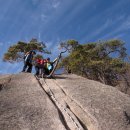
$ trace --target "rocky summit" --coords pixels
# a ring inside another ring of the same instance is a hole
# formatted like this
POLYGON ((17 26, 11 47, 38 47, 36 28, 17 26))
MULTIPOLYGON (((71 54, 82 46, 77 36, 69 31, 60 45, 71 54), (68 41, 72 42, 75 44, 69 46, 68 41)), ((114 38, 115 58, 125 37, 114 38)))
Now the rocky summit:
POLYGON ((40 79, 36 77, 32 74, 26 73, 19 73, 21 74, 4 75, 0 76, 0 130, 130 130, 130 96, 121 92, 117 89, 111 86, 105 85, 101 83, 78 76, 73 74, 65 75, 56 75, 53 79, 41 78, 40 79))

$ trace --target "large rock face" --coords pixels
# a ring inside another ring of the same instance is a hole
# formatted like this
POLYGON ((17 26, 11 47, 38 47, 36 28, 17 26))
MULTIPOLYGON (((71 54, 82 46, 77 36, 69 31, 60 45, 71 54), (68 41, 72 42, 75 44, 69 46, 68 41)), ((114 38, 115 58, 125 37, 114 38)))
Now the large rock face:
POLYGON ((8 76, 7 77, 3 79, 3 76, 0 80, 0 83, 4 85, 1 86, 0 97, 0 130, 65 130, 65 128, 60 118, 59 117, 59 113, 54 105, 50 100, 47 95, 40 86, 38 82, 34 76, 30 74, 26 74, 25 73, 21 74, 8 76))
POLYGON ((86 117, 87 118, 80 117, 77 110, 72 105, 73 112, 74 110, 76 115, 76 112, 79 117, 79 118, 83 118, 83 122, 87 125, 88 129, 93 130, 130 130, 130 96, 124 94, 117 90, 117 89, 110 86, 105 85, 95 81, 90 80, 74 75, 62 75, 62 78, 57 78, 56 81, 61 87, 68 96, 82 109, 84 113, 84 117, 86 117))
POLYGON ((110 86, 104 85, 98 82, 86 79, 79 76, 73 75, 60 75, 55 77, 55 79, 36 79, 32 74, 20 73, 22 74, 12 75, 0 76, 0 130, 130 130, 130 97, 122 93, 115 88, 110 86))

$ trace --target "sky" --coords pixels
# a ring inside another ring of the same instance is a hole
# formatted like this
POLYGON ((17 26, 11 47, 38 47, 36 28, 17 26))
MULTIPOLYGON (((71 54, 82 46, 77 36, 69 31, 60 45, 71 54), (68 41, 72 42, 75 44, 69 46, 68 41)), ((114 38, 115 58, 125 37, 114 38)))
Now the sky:
POLYGON ((51 59, 56 58, 59 52, 58 49, 59 42, 67 40, 72 39, 78 40, 80 44, 102 40, 117 39, 117 38, 122 40, 126 43, 125 45, 127 49, 127 53, 130 54, 130 47, 129 43, 130 39, 130 7, 129 9, 130 4, 130 0, 0 0, 0 74, 17 73, 21 71, 24 63, 19 63, 11 64, 7 62, 3 62, 2 58, 4 54, 10 46, 15 44, 19 41, 29 41, 33 38, 37 38, 40 41, 46 42, 47 49, 52 51, 51 59))

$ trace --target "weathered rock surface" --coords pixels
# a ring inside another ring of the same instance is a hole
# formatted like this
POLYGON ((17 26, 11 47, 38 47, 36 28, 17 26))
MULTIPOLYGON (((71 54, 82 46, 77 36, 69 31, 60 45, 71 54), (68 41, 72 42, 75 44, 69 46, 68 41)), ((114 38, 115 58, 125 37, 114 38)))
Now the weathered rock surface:
POLYGON ((33 75, 29 74, 21 73, 21 74, 9 76, 4 79, 0 81, 3 85, 0 92, 0 130, 65 130, 65 128, 61 119, 59 113, 54 105, 50 100, 47 95, 42 89, 33 75))
POLYGON ((77 106, 75 105, 70 106, 70 107, 73 111, 83 122, 86 126, 87 126, 88 130, 130 130, 130 96, 126 95, 125 94, 110 86, 104 85, 98 82, 86 79, 79 76, 73 75, 63 75, 56 79, 57 84, 62 88, 62 89, 72 100, 72 102, 76 102, 77 106), (77 108, 78 105, 79 107, 83 110, 81 114, 77 108))
POLYGON ((12 75, 0 76, 0 83, 1 87, 0 92, 0 130, 130 130, 130 96, 127 95, 110 86, 104 85, 98 82, 86 79, 79 76, 73 75, 58 75, 53 79, 43 79, 37 80, 33 75, 25 73, 20 73, 22 74, 12 75))

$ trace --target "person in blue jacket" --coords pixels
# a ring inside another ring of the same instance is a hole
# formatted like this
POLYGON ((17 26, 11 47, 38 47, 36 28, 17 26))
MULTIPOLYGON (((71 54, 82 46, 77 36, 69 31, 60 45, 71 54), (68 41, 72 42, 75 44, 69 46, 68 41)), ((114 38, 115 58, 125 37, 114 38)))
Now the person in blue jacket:
POLYGON ((31 73, 32 69, 33 64, 32 66, 33 56, 37 53, 34 51, 35 50, 31 51, 25 54, 24 59, 24 66, 22 72, 27 72, 31 73))

